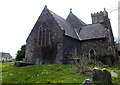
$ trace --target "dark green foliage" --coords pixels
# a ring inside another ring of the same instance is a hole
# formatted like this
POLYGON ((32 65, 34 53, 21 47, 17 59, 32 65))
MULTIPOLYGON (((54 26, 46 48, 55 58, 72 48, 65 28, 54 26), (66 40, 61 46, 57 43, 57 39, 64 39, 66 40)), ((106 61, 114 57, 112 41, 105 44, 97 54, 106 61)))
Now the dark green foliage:
POLYGON ((43 49, 44 56, 43 54, 44 58, 43 56, 43 64, 47 63, 51 63, 51 64, 55 62, 55 58, 57 54, 57 43, 58 45, 57 41, 52 41, 50 46, 45 47, 41 48, 43 49))
POLYGON ((110 54, 104 53, 96 53, 98 54, 94 54, 92 55, 92 59, 100 61, 105 64, 105 63, 107 60, 108 58, 112 63, 113 64, 115 62, 114 55, 109 53, 110 54))
POLYGON ((20 50, 17 51, 16 57, 16 61, 20 61, 24 59, 22 58, 25 58, 25 51, 26 45, 22 45, 20 50))
POLYGON ((51 53, 50 57, 53 62, 54 62, 55 58, 57 54, 57 41, 52 41, 51 44, 51 49, 50 47, 51 53))

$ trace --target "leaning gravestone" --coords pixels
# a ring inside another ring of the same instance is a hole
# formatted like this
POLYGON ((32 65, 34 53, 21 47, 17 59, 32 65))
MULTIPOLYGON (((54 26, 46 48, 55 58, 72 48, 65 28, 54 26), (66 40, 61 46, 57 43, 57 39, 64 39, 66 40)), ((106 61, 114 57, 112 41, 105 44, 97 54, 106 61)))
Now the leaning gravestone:
POLYGON ((105 69, 103 70, 102 71, 102 81, 100 82, 107 83, 112 83, 111 75, 110 72, 105 69))
POLYGON ((101 70, 97 69, 94 69, 92 73, 92 80, 95 82, 99 82, 101 79, 101 70))
POLYGON ((92 79, 93 83, 107 83, 111 84, 112 82, 111 76, 110 72, 105 69, 101 70, 97 69, 94 69, 92 73, 92 79))

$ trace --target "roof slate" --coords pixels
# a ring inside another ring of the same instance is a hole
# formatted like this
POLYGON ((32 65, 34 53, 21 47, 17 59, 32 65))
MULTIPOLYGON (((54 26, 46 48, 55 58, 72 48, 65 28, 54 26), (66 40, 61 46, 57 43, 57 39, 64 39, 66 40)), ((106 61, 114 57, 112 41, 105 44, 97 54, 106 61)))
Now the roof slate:
POLYGON ((57 22, 63 31, 64 29, 65 31, 65 35, 67 35, 68 36, 79 40, 79 39, 76 33, 71 24, 64 19, 53 12, 49 10, 49 11, 57 22))
POLYGON ((61 29, 65 31, 65 35, 81 41, 84 40, 92 39, 101 38, 105 38, 105 27, 98 23, 96 24, 89 24, 91 25, 86 24, 80 19, 72 13, 72 12, 71 10, 66 20, 61 17, 53 12, 46 7, 48 6, 45 6, 43 12, 49 12, 58 24, 59 25, 61 29))
POLYGON ((104 26, 100 25, 102 24, 96 23, 98 24, 93 24, 85 26, 83 26, 79 34, 81 40, 93 39, 100 38, 105 38, 105 30, 104 26))
POLYGON ((58 24, 61 28, 63 30, 65 30, 65 35, 66 35, 73 38, 80 40, 80 41, 85 40, 92 39, 101 38, 105 38, 105 30, 104 26, 98 23, 96 24, 90 24, 88 25, 86 24, 72 13, 71 15, 70 13, 70 17, 72 15, 71 19, 72 18, 74 18, 73 21, 76 17, 76 20, 79 20, 75 23, 80 23, 83 25, 79 28, 75 28, 70 24, 72 23, 70 23, 66 20, 61 17, 53 12, 49 10, 49 11, 52 15, 58 24))
POLYGON ((71 12, 70 12, 66 20, 68 22, 74 27, 72 28, 80 28, 85 25, 86 25, 83 21, 76 16, 71 12))
POLYGON ((0 58, 11 58, 13 57, 9 54, 11 53, 0 53, 0 58))

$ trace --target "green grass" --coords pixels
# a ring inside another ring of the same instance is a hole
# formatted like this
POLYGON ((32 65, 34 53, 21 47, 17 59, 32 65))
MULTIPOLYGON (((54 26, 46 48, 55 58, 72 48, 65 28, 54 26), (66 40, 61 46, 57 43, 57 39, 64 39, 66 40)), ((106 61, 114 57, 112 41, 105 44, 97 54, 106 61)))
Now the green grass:
POLYGON ((69 65, 56 64, 42 65, 36 65, 21 67, 15 67, 14 68, 13 63, 6 63, 2 64, 2 83, 81 83, 85 80, 84 79, 92 77, 89 75, 83 75, 79 73, 75 72, 75 66, 69 65))
MULTIPOLYGON (((88 78, 91 79, 91 75, 82 74, 78 73, 75 71, 76 67, 77 66, 69 65, 57 64, 41 65, 36 65, 21 67, 14 67, 13 64, 15 63, 11 62, 10 63, 6 63, 2 64, 2 79, 1 78, 0 81, 1 79, 3 84, 4 83, 79 83, 79 84, 83 82, 84 80, 84 79, 88 78)), ((111 71, 115 71, 118 75, 118 77, 112 77, 113 84, 114 83, 119 83, 120 81, 120 70, 119 66, 115 66, 111 67, 107 67, 107 70, 111 71)), ((101 67, 99 68, 104 68, 102 67, 101 67)))
POLYGON ((108 71, 112 71, 117 73, 118 75, 118 77, 112 77, 113 84, 114 83, 119 83, 119 85, 120 85, 120 65, 114 65, 116 66, 108 67, 107 69, 108 71))
POLYGON ((116 85, 120 85, 120 65, 116 64, 118 65, 111 66, 105 65, 101 65, 93 66, 95 65, 89 67, 98 67, 96 68, 101 69, 106 68, 106 71, 107 69, 110 73, 112 71, 118 74, 118 76, 117 77, 113 76, 112 77, 112 83, 116 85))

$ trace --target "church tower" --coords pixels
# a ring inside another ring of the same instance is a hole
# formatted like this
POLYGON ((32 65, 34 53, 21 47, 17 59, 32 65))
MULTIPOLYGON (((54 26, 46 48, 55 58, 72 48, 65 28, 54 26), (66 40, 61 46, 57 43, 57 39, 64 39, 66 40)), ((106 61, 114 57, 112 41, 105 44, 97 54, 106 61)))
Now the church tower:
MULTIPOLYGON (((104 7, 104 11, 102 13, 102 11, 98 13, 99 12, 92 14, 91 13, 92 20, 92 24, 100 23, 100 24, 104 26, 107 34, 106 33, 106 37, 111 38, 113 38, 113 34, 111 25, 110 20, 108 16, 108 13, 104 7)), ((110 39, 110 43, 111 41, 113 44, 114 40, 115 39, 110 39)))
MULTIPOLYGON (((108 16, 108 13, 104 7, 104 11, 102 13, 102 11, 98 13, 99 12, 92 14, 91 13, 92 20, 92 24, 96 24, 99 23, 104 26, 106 34, 106 39, 108 50, 110 50, 112 54, 112 51, 115 49, 114 38, 111 25, 110 20, 108 16)), ((115 52, 113 52, 114 56, 117 56, 115 54, 117 53, 115 52)))
POLYGON ((102 11, 92 14, 91 13, 92 20, 92 24, 99 23, 104 25, 105 27, 109 25, 105 25, 107 24, 106 23, 108 24, 109 20, 108 15, 108 13, 104 7, 104 11, 102 13, 102 11))

